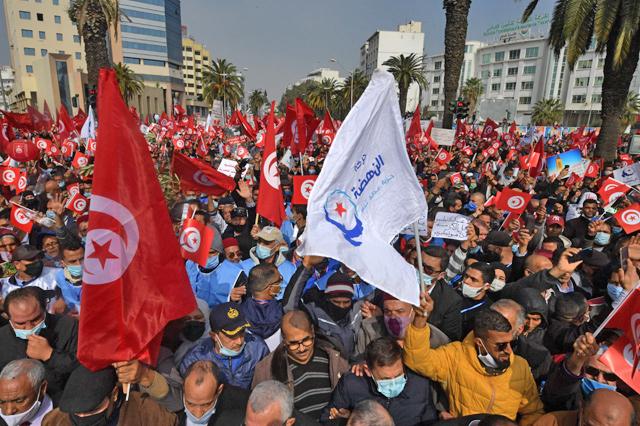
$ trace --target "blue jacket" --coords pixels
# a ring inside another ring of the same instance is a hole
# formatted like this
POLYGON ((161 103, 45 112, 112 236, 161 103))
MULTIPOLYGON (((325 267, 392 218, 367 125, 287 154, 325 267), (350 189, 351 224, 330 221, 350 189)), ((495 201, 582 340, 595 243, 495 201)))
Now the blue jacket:
POLYGON ((269 354, 269 350, 262 338, 245 332, 245 344, 244 348, 240 354, 234 357, 223 356, 215 352, 213 340, 209 337, 201 339, 184 357, 179 366, 179 372, 183 376, 190 365, 195 362, 201 360, 207 360, 211 361, 219 367, 223 383, 240 387, 244 389, 250 389, 256 365, 266 356, 269 354))
POLYGON ((56 272, 55 279, 58 287, 61 291, 62 296, 67 306, 70 310, 77 306, 79 312, 81 296, 82 285, 74 285, 67 280, 64 274, 64 269, 61 269, 56 272))
MULTIPOLYGON (((281 286, 280 291, 276 298, 277 300, 281 300, 284 294, 285 289, 296 270, 296 266, 290 261, 285 259, 281 253, 277 255, 276 265, 283 278, 283 282, 281 286)), ((240 266, 244 271, 247 277, 253 267, 259 264, 257 257, 255 257, 255 247, 251 249, 249 258, 241 262, 240 266)))
POLYGON ((243 270, 236 264, 225 260, 211 272, 203 272, 198 265, 190 260, 187 260, 185 266, 193 290, 196 297, 206 301, 210 308, 222 303, 228 302, 230 293, 241 274, 243 270))

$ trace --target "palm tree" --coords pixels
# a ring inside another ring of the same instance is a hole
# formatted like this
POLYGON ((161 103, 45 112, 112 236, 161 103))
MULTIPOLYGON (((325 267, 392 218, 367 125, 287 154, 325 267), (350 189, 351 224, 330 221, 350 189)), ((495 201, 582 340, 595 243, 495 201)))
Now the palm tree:
POLYGON ((401 114, 404 115, 406 111, 407 95, 409 87, 414 82, 418 84, 419 88, 427 88, 427 83, 423 69, 423 56, 418 56, 413 53, 405 57, 403 54, 396 57, 391 57, 382 64, 388 67, 389 72, 394 76, 399 88, 399 101, 401 114))
POLYGON ((318 111, 330 110, 333 103, 338 92, 338 84, 336 80, 332 78, 324 78, 320 83, 312 88, 308 95, 309 106, 318 111))
POLYGON ((261 109, 268 101, 267 92, 264 90, 260 90, 256 89, 251 92, 249 96, 249 100, 248 101, 250 109, 253 115, 258 115, 261 109))
POLYGON ((627 96, 623 111, 621 118, 621 132, 625 130, 628 126, 636 122, 636 118, 640 112, 640 94, 633 92, 629 92, 627 96))
POLYGON ((118 33, 118 27, 122 17, 127 17, 120 10, 118 0, 72 0, 68 12, 71 21, 77 26, 78 32, 84 41, 85 57, 87 65, 87 76, 89 88, 97 88, 99 73, 100 68, 111 67, 106 35, 109 29, 113 29, 116 37, 118 33))
POLYGON ((469 114, 473 115, 476 109, 477 103, 480 97, 484 92, 484 86, 481 79, 473 77, 466 81, 462 90, 463 95, 469 103, 469 114))
POLYGON ((355 69, 350 75, 346 77, 340 86, 340 92, 336 100, 336 106, 341 112, 341 116, 346 114, 350 109, 353 104, 355 104, 366 88, 369 82, 364 73, 360 69, 355 69))
POLYGON ((532 113, 532 122, 534 125, 545 126, 550 126, 555 124, 561 122, 564 114, 563 106, 559 99, 542 99, 535 103, 532 113))
POLYGON ((242 76, 237 73, 237 69, 235 65, 225 59, 217 59, 210 65, 206 65, 203 74, 203 97, 207 103, 212 104, 214 100, 222 100, 224 111, 227 111, 227 104, 234 108, 243 97, 244 81, 242 76))
MULTIPOLYGON (((467 19, 471 3, 471 0, 443 0, 443 7, 445 10, 446 21, 445 28, 445 45, 444 64, 445 68, 444 83, 444 98, 445 106, 448 106, 456 99, 461 70, 464 59, 464 54, 468 23, 467 19)), ((452 127, 453 121, 453 113, 446 107, 443 116, 443 128, 448 129, 452 127)))
POLYGON ((121 93, 126 102, 129 102, 134 95, 138 95, 143 92, 144 88, 142 81, 126 64, 118 63, 113 67, 115 71, 121 93))
MULTIPOLYGON (((602 122, 596 145, 595 155, 601 157, 606 161, 614 160, 617 155, 617 142, 621 126, 621 121, 631 81, 640 57, 640 0, 557 0, 554 11, 550 29, 550 44, 558 55, 564 46, 568 65, 572 69, 580 56, 588 49, 594 36, 598 53, 606 52, 603 70, 604 74, 602 89, 601 116, 602 122)), ((528 19, 538 4, 538 0, 531 0, 523 15, 524 22, 528 19)))

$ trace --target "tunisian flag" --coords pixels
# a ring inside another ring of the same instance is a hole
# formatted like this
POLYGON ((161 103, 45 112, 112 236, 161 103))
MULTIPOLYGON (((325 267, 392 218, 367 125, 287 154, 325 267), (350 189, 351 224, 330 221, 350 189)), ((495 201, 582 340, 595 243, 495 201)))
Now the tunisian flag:
POLYGON ((191 190, 213 195, 218 196, 223 195, 225 192, 234 190, 236 185, 234 179, 214 169, 207 164, 197 159, 188 157, 174 150, 172 166, 173 171, 180 179, 181 187, 185 190, 191 190))
POLYGON ((58 129, 58 133, 59 140, 63 140, 68 138, 75 129, 75 125, 68 113, 64 105, 61 105, 59 111, 56 124, 58 129))
POLYGON ((279 227, 286 217, 278 167, 278 161, 275 144, 274 111, 274 103, 273 101, 269 115, 265 137, 265 145, 262 158, 260 183, 261 182, 256 211, 259 215, 267 219, 275 224, 279 227))
POLYGON ((192 218, 189 218, 184 221, 179 240, 182 256, 204 267, 208 261, 209 252, 214 236, 214 230, 192 218))
POLYGON ((605 205, 609 206, 622 197, 629 191, 633 188, 612 178, 608 177, 603 183, 601 187, 598 191, 598 193, 603 200, 605 205))
POLYGON ((137 359, 151 365, 156 363, 164 328, 169 321, 183 317, 195 309, 196 303, 183 263, 164 199, 146 142, 120 94, 115 72, 110 69, 100 69, 98 105, 101 119, 89 216, 89 230, 86 241, 77 357, 84 366, 95 371, 106 367, 115 362, 137 359))

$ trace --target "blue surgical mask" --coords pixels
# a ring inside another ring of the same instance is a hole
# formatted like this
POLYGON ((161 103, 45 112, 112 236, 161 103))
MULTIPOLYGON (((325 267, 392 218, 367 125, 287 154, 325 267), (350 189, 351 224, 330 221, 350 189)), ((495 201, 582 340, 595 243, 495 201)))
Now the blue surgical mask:
POLYGON ((471 212, 475 212, 477 208, 477 206, 473 201, 469 201, 465 206, 466 209, 471 212))
POLYGON ((407 380, 406 376, 404 374, 400 376, 392 379, 382 380, 376 380, 377 390, 383 395, 388 398, 394 398, 398 396, 403 390, 406 384, 407 380))
POLYGON ((255 250, 255 254, 258 259, 263 260, 271 256, 273 251, 269 248, 261 244, 257 244, 255 250))
POLYGON ((595 380, 584 377, 581 380, 581 388, 584 395, 587 396, 591 394, 598 389, 608 389, 616 392, 616 386, 601 383, 595 380))
POLYGON ((90 191, 84 191, 84 196, 88 199, 90 199, 92 194, 92 192, 90 191))
POLYGON ((620 227, 616 226, 612 226, 612 231, 614 235, 618 235, 622 233, 623 229, 620 227))
POLYGON ((312 175, 316 174, 316 170, 314 169, 308 169, 308 173, 311 175, 312 175))
POLYGON ((16 336, 17 337, 24 340, 27 340, 30 335, 38 335, 42 330, 46 328, 46 325, 44 320, 31 329, 15 329, 12 324, 12 327, 16 336))
POLYGON ((605 246, 609 244, 611 239, 611 234, 604 232, 597 232, 594 238, 594 243, 597 245, 601 246, 605 246))
MULTIPOLYGON (((431 276, 423 272, 422 275, 422 277, 425 287, 429 288, 432 284, 432 280, 433 280, 431 276)), ((415 270, 418 272, 416 274, 419 281, 419 271, 415 270)))
POLYGON ((205 268, 210 269, 215 269, 219 264, 219 255, 213 255, 215 256, 210 256, 207 260, 205 267, 205 268))
POLYGON ((67 265, 65 268, 73 278, 78 278, 82 276, 83 269, 82 265, 67 265))
POLYGON ((481 252, 481 248, 479 245, 468 250, 469 253, 471 254, 475 254, 481 252))
POLYGON ((63 181, 62 181, 58 182, 59 189, 60 188, 64 188, 65 186, 65 182, 63 181))
POLYGON ((55 220, 56 216, 56 213, 52 210, 47 210, 46 213, 46 217, 51 218, 49 219, 55 220))
POLYGON ((235 357, 241 354, 245 346, 246 342, 243 342, 242 345, 239 350, 236 351, 225 347, 217 337, 216 336, 216 340, 217 340, 220 347, 220 351, 219 351, 221 355, 229 357, 235 357))
POLYGON ((608 283, 607 286, 607 293, 614 303, 615 302, 619 300, 624 296, 625 292, 624 288, 621 286, 612 283, 608 283))
POLYGON ((283 192, 285 196, 292 196, 292 191, 290 190, 284 190, 283 192))
POLYGON ((215 414, 216 409, 217 399, 213 404, 211 408, 204 413, 201 417, 197 417, 191 413, 184 402, 184 408, 186 416, 189 420, 190 424, 203 425, 208 424, 210 418, 215 414))

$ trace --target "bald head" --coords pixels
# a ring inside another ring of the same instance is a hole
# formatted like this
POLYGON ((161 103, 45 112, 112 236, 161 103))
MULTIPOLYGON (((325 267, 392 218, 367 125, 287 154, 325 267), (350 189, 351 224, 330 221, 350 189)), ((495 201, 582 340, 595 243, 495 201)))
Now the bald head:
POLYGON ((525 262, 525 275, 533 274, 542 270, 549 269, 553 267, 551 260, 544 256, 536 254, 528 256, 525 262))
POLYGON ((302 311, 298 310, 294 310, 288 312, 283 315, 282 322, 282 329, 285 334, 293 328, 303 331, 312 332, 313 328, 310 320, 307 314, 302 311))
POLYGON ((394 426, 394 422, 388 411, 379 403, 373 400, 363 400, 356 405, 350 415, 347 426, 394 426))
POLYGON ((607 389, 599 389, 594 391, 591 397, 582 410, 582 418, 590 424, 598 424, 610 426, 629 426, 635 424, 635 415, 633 407, 629 400, 620 393, 607 389))

